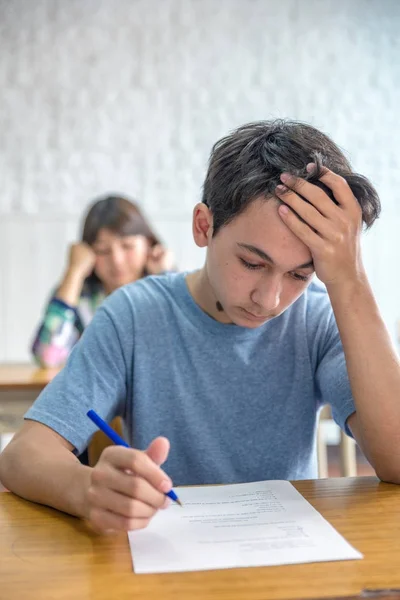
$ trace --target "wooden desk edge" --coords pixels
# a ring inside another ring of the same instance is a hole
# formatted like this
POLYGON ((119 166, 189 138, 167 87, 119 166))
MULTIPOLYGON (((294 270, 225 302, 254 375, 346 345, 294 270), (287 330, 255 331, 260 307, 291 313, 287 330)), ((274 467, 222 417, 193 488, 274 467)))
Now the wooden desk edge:
POLYGON ((28 382, 12 382, 0 383, 0 392, 15 391, 23 391, 28 390, 41 391, 50 381, 46 382, 34 382, 36 381, 28 382))

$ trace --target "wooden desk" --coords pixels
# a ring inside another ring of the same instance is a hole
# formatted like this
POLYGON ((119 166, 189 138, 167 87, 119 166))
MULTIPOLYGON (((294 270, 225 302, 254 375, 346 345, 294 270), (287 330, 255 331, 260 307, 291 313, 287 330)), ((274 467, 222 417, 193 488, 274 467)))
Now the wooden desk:
POLYGON ((54 377, 58 373, 60 369, 42 369, 30 364, 0 364, 0 435, 3 433, 13 433, 21 426, 23 419, 23 415, 36 398, 40 392, 54 377))
POLYGON ((34 365, 26 364, 0 364, 0 390, 4 391, 15 390, 35 390, 39 391, 47 385, 59 371, 59 368, 53 369, 43 369, 34 365))
POLYGON ((346 539, 366 556, 363 560, 261 568, 237 569, 173 574, 135 575, 133 571, 127 537, 124 533, 115 537, 100 537, 88 532, 83 522, 53 510, 29 503, 8 493, 0 494, 0 598, 26 600, 166 600, 265 600, 324 597, 359 593, 364 588, 400 587, 400 486, 379 483, 375 478, 342 478, 294 483, 295 487, 329 520, 346 539))

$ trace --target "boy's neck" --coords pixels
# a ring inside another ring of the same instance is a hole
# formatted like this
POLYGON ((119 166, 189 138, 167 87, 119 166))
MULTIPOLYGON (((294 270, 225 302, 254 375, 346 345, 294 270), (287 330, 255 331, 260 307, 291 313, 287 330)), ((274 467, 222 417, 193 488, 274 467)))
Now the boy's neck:
POLYGON ((186 281, 189 291, 197 305, 207 314, 215 320, 224 323, 230 323, 232 322, 227 316, 215 295, 210 283, 208 277, 205 267, 197 271, 190 273, 186 276, 186 281))

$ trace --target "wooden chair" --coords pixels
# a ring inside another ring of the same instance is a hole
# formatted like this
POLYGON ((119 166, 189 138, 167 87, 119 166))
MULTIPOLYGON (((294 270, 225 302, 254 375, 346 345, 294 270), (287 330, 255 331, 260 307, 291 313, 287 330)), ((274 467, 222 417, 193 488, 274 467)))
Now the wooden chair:
MULTIPOLYGON (((340 474, 344 477, 353 477, 357 475, 356 445, 354 440, 341 431, 340 434, 340 474)), ((327 445, 324 439, 320 424, 318 428, 317 441, 318 462, 319 478, 328 478, 328 468, 327 445)), ((330 407, 324 407, 320 415, 320 422, 326 420, 332 419, 330 407)))
MULTIPOLYGON (((93 436, 88 448, 88 452, 89 464, 92 468, 97 463, 103 450, 110 445, 114 443, 102 432, 98 430, 93 436)), ((116 417, 111 421, 110 426, 122 437, 124 437, 123 432, 123 423, 121 417, 116 417)))

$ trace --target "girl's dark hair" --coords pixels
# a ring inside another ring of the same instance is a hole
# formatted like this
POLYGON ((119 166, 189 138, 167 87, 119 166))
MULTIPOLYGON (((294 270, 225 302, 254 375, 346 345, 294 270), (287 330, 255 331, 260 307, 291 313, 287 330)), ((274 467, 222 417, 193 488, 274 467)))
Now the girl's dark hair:
POLYGON ((283 120, 273 120, 250 123, 240 127, 216 143, 213 147, 210 157, 208 170, 204 184, 202 201, 209 207, 213 215, 213 235, 217 234, 218 230, 239 215, 251 202, 260 197, 270 198, 275 196, 275 188, 280 183, 280 176, 284 171, 303 178, 325 190, 334 202, 333 193, 318 179, 324 166, 343 177, 348 183, 362 210, 362 221, 368 229, 379 216, 381 207, 377 192, 367 178, 352 171, 351 165, 337 145, 326 135, 310 125, 295 121, 283 120), (311 175, 305 170, 309 162, 316 162, 317 168, 311 175))
MULTIPOLYGON (((141 235, 146 237, 152 247, 160 243, 159 239, 154 232, 136 203, 125 197, 114 195, 109 195, 97 199, 91 204, 84 221, 82 233, 82 241, 90 245, 93 245, 101 229, 105 228, 120 236, 141 235)), ((93 272, 85 282, 91 286, 99 285, 101 282, 93 272)))

